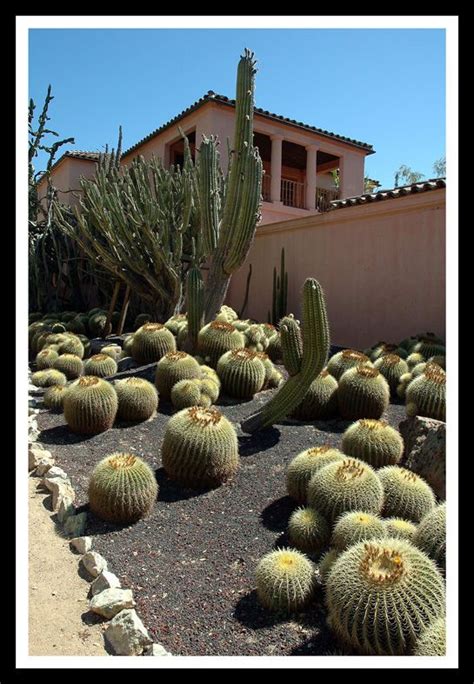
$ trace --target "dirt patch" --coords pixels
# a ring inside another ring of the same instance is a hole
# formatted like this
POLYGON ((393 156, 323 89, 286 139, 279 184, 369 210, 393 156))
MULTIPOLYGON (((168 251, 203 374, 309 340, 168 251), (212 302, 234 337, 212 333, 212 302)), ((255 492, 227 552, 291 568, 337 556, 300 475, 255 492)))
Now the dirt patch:
MULTIPOLYGON (((131 451, 146 460, 155 471, 160 490, 151 516, 132 526, 121 528, 107 524, 89 514, 87 533, 94 536, 94 548, 106 557, 110 570, 120 578, 122 585, 133 590, 138 612, 154 640, 176 655, 320 655, 337 647, 327 626, 322 589, 318 592, 312 605, 303 612, 284 618, 272 615, 258 605, 255 593, 254 570, 261 557, 274 548, 287 544, 285 533, 288 519, 296 505, 286 496, 285 471, 290 460, 303 449, 323 444, 341 445, 342 433, 350 422, 334 421, 306 423, 285 420, 271 429, 249 436, 240 431, 240 421, 269 399, 273 391, 258 394, 252 401, 237 404, 223 398, 218 401, 219 408, 237 428, 241 465, 234 481, 213 491, 199 492, 182 489, 168 480, 161 465, 160 449, 166 424, 173 410, 169 404, 161 403, 157 417, 138 425, 119 424, 105 433, 91 437, 73 436, 61 416, 45 413, 39 416, 40 439, 70 476, 78 501, 87 511, 87 486, 92 469, 99 460, 115 451, 131 451)), ((396 427, 405 415, 405 406, 392 404, 383 418, 396 427)))
POLYGON ((102 631, 100 624, 88 624, 96 621, 95 616, 88 611, 88 595, 89 583, 78 575, 78 556, 70 552, 68 541, 59 536, 51 519, 50 495, 36 490, 40 478, 29 477, 29 656, 56 655, 90 656, 107 655, 104 649, 102 631))

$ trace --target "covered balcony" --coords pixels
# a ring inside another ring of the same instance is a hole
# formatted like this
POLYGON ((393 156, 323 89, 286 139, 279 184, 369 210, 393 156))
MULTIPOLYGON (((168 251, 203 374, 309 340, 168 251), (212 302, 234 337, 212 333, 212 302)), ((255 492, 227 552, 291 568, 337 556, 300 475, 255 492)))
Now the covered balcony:
POLYGON ((322 212, 327 210, 331 201, 340 197, 339 187, 335 184, 332 172, 340 169, 342 165, 339 157, 319 149, 316 145, 303 146, 284 139, 279 135, 270 136, 259 132, 254 132, 254 143, 259 149, 265 172, 263 183, 263 200, 274 205, 302 210, 302 214, 308 211, 315 212, 322 212))

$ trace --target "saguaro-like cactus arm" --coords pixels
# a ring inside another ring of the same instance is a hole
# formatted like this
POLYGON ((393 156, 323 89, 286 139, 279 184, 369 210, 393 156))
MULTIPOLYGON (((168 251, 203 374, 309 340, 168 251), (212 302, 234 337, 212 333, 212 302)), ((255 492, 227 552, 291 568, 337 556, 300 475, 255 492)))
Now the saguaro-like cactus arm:
POLYGON ((310 278, 305 281, 303 292, 303 355, 300 372, 288 379, 274 397, 259 411, 243 421, 241 427, 244 432, 252 433, 269 426, 288 415, 301 403, 311 383, 319 374, 326 363, 329 350, 329 329, 323 292, 321 287, 317 280, 310 278))

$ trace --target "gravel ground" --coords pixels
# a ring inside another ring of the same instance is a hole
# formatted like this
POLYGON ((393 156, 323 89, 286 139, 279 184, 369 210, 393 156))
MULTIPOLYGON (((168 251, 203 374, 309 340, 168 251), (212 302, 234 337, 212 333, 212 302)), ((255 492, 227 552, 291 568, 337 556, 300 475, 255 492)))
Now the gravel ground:
MULTIPOLYGON (((161 465, 160 449, 167 420, 174 410, 162 401, 157 416, 142 424, 117 424, 113 429, 93 437, 72 435, 61 416, 46 412, 39 415, 40 440, 69 475, 76 492, 76 503, 87 509, 87 487, 90 474, 97 461, 115 451, 131 451, 146 460, 155 471, 160 490, 152 515, 132 526, 121 528, 102 522, 90 513, 86 534, 94 535, 94 548, 106 557, 110 569, 120 578, 122 585, 133 589, 138 612, 154 639, 175 655, 320 655, 338 647, 326 626, 322 590, 318 592, 312 605, 305 611, 286 618, 274 617, 258 605, 254 588, 254 570, 261 557, 273 548, 284 545, 287 521, 296 504, 285 495, 285 470, 292 458, 303 449, 322 444, 340 446, 342 434, 349 423, 341 421, 303 423, 287 420, 266 431, 250 436, 240 430, 239 423, 276 391, 258 393, 252 401, 237 404, 224 398, 216 404, 237 428, 240 446, 241 468, 233 481, 213 491, 201 492, 181 489, 168 480, 161 465)), ((404 405, 391 404, 384 418, 396 428, 405 415, 404 405)), ((126 373, 152 377, 151 367, 126 373)))

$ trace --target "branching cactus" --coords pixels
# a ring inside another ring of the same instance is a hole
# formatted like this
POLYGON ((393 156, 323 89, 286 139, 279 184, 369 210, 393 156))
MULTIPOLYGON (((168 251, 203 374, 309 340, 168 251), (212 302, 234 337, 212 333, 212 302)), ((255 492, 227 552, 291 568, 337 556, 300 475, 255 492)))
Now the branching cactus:
POLYGON ((281 347, 283 362, 290 376, 300 373, 303 355, 303 341, 299 323, 294 317, 292 313, 282 319, 279 324, 281 339, 281 347))
POLYGON ((300 370, 286 381, 272 399, 259 411, 243 421, 241 426, 243 431, 251 433, 270 426, 290 414, 301 402, 315 377, 319 375, 326 363, 329 350, 329 328, 323 291, 318 281, 309 277, 305 282, 303 290, 303 353, 300 370))
POLYGON ((212 320, 223 303, 232 274, 243 264, 253 241, 260 212, 263 165, 257 148, 253 146, 253 118, 254 114, 255 62, 253 53, 246 49, 238 64, 236 91, 235 129, 232 156, 223 199, 222 214, 219 221, 220 198, 218 193, 219 157, 216 140, 204 138, 200 148, 197 170, 204 249, 207 256, 212 253, 205 295, 205 321, 212 320))

